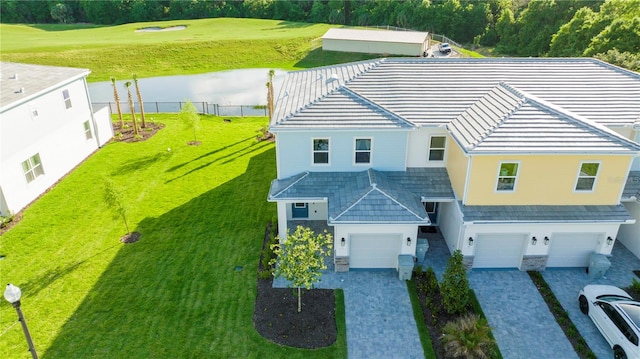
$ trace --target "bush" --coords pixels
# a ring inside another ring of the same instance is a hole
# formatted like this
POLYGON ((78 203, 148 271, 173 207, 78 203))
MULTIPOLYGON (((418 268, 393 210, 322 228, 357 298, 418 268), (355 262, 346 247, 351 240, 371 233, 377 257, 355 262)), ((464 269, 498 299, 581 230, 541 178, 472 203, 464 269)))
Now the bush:
POLYGON ((490 333, 490 328, 485 320, 474 314, 469 314, 447 323, 444 328, 444 334, 442 338, 445 350, 445 356, 452 358, 465 358, 469 359, 478 358, 489 358, 491 354, 491 348, 494 343, 490 333))
POLYGON ((460 250, 456 250, 449 259, 444 273, 442 282, 440 286, 444 308, 450 314, 460 314, 464 313, 469 303, 469 284, 465 267, 463 261, 463 257, 460 250))

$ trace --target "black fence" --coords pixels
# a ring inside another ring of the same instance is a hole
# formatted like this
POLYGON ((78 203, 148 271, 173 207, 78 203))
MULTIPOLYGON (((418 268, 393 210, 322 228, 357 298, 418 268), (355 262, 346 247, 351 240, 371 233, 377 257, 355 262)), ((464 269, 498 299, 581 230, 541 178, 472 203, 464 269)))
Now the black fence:
MULTIPOLYGON (((261 116, 268 116, 267 105, 223 105, 205 102, 192 102, 199 113, 220 116, 240 117, 261 116)), ((145 113, 177 113, 181 111, 186 102, 144 102, 144 109, 145 113)), ((104 107, 109 107, 111 113, 114 114, 118 112, 117 107, 115 102, 104 102, 100 103, 92 103, 94 110, 104 107)), ((128 103, 121 101, 120 106, 122 113, 129 114, 130 110, 128 103)), ((134 104, 136 113, 140 111, 138 102, 134 104)))

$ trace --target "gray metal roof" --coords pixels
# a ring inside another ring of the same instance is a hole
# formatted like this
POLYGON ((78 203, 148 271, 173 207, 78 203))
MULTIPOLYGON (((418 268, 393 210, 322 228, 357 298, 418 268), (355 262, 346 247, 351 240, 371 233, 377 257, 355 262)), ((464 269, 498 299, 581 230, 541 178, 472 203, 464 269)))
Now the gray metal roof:
POLYGON ((538 223, 542 222, 555 223, 563 223, 570 222, 574 223, 613 222, 625 222, 633 219, 622 204, 609 206, 603 205, 582 206, 578 205, 562 206, 551 206, 547 205, 533 206, 467 206, 461 205, 464 222, 485 223, 511 223, 515 222, 526 223, 538 223))
POLYGON ((79 78, 89 75, 90 71, 85 69, 37 65, 6 62, 0 62, 0 112, 3 112, 40 95, 51 89, 57 88, 73 81, 79 78))
POLYGON ((630 171, 621 197, 622 200, 629 199, 633 197, 638 200, 640 200, 640 171, 630 171))
POLYGON ((597 123, 558 107, 544 100, 501 82, 487 94, 481 98, 452 121, 447 126, 453 137, 467 153, 501 153, 505 152, 524 153, 551 152, 608 153, 625 152, 630 149, 640 151, 640 145, 597 123))
POLYGON ((346 28, 330 28, 322 37, 322 39, 357 41, 389 42, 400 43, 406 43, 421 44, 428 40, 428 32, 402 31, 380 30, 344 29, 346 28))
POLYGON ((411 168, 406 171, 378 171, 371 169, 359 172, 307 172, 272 182, 269 197, 270 201, 303 201, 328 200, 329 223, 412 223, 429 224, 429 218, 422 204, 422 198, 433 200, 453 200, 454 196, 446 169, 442 168, 411 168))
MULTIPOLYGON (((287 122, 290 117, 305 111, 309 104, 324 101, 328 93, 344 86, 371 102, 417 125, 424 126, 440 125, 449 123, 488 93, 502 81, 565 110, 604 125, 615 126, 629 125, 640 121, 640 74, 622 69, 598 60, 586 58, 483 58, 479 59, 429 58, 416 58, 379 59, 293 72, 289 73, 280 90, 272 123, 272 130, 276 131, 287 122), (338 80, 328 81, 333 73, 338 80)), ((340 113, 343 120, 359 121, 358 114, 340 113)), ((298 128, 305 129, 305 124, 298 124, 298 128)))

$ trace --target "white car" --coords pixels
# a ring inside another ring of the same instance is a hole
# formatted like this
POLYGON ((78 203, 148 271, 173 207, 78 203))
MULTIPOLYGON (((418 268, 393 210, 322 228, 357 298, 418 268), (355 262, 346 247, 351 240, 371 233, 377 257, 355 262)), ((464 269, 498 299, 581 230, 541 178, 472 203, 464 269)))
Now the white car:
POLYGON ((439 46, 439 51, 442 53, 447 54, 451 53, 452 50, 450 44, 448 43, 440 43, 439 46))
POLYGON ((614 359, 640 358, 639 338, 640 334, 640 302, 634 301, 630 295, 618 287, 606 285, 587 285, 580 291, 579 298, 580 311, 589 316, 614 351, 614 359))

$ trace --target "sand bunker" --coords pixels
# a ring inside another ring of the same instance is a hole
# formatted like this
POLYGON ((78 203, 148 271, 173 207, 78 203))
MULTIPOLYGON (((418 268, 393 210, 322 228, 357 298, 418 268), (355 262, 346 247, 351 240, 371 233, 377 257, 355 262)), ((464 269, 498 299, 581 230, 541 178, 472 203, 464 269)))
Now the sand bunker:
POLYGON ((175 31, 182 30, 186 29, 186 25, 178 25, 180 26, 165 27, 167 28, 157 27, 147 27, 135 30, 135 32, 154 32, 175 31))

